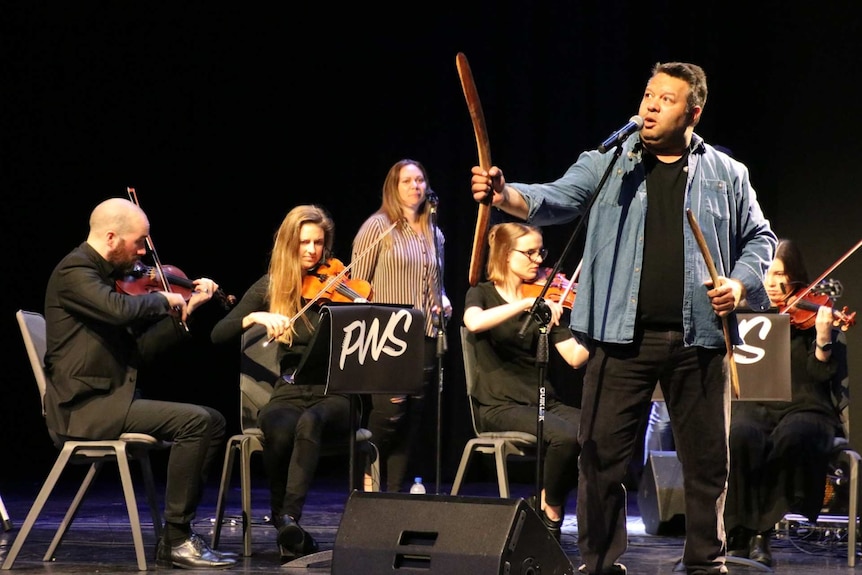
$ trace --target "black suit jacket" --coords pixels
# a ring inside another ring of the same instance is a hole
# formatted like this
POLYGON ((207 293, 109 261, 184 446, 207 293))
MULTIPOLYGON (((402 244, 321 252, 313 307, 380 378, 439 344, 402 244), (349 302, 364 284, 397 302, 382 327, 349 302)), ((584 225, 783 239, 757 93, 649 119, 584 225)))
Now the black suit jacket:
POLYGON ((116 438, 121 432, 128 409, 136 394, 138 367, 169 346, 188 338, 187 331, 170 312, 167 302, 160 294, 129 295, 116 291, 118 272, 85 241, 62 259, 50 276, 45 297, 46 347, 45 363, 48 382, 45 399, 47 425, 51 431, 69 437, 92 439, 116 438))

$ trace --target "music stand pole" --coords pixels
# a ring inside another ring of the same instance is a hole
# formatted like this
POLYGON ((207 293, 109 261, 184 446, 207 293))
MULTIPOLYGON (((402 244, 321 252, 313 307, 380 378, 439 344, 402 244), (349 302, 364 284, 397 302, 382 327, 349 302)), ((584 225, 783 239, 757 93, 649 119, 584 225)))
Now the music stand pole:
MULTIPOLYGON (((537 460, 536 511, 541 511, 541 486, 542 476, 541 457, 543 445, 543 431, 545 396, 544 374, 548 359, 547 325, 550 320, 550 312, 545 305, 544 297, 553 281, 547 281, 538 295, 524 320, 518 333, 519 337, 524 337, 531 321, 536 321, 540 326, 540 336, 537 348, 536 360, 539 376, 538 393, 537 442, 537 460)), ((595 193, 591 196, 560 257, 555 264, 548 277, 552 279, 556 276, 566 256, 573 246, 575 241, 588 218, 589 213, 601 190, 608 178, 622 151, 622 145, 617 145, 614 149, 614 154, 596 188, 595 193)))
POLYGON ((438 280, 435 289, 435 300, 439 309, 435 319, 437 330, 437 347, 436 351, 438 380, 436 402, 437 406, 436 423, 435 454, 435 493, 440 494, 442 462, 442 400, 444 376, 443 358, 446 352, 445 310, 443 308, 443 268, 441 254, 442 247, 439 242, 437 220, 438 197, 430 188, 427 192, 427 198, 430 208, 431 229, 434 239, 438 273, 438 280))
POLYGON ((543 430, 545 414, 545 400, 546 396, 545 375, 549 357, 547 320, 540 325, 539 337, 536 354, 536 360, 538 383, 537 392, 537 423, 536 436, 537 440, 536 451, 536 478, 535 511, 541 512, 541 493, 543 481, 543 430))

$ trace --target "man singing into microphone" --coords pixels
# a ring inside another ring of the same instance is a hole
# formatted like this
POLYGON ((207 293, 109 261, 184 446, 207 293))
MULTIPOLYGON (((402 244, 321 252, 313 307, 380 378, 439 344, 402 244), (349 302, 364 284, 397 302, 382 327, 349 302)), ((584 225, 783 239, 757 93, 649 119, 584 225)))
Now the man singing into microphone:
POLYGON ((725 335, 740 344, 734 321, 724 333, 722 318, 733 312, 744 297, 752 310, 766 310, 770 303, 761 282, 778 242, 758 204, 746 167, 703 141, 694 131, 707 99, 706 73, 695 64, 675 62, 654 65, 636 116, 593 151, 584 152, 559 180, 543 184, 507 183, 500 168, 472 168, 472 194, 477 202, 491 194, 494 207, 541 226, 588 217, 582 269, 570 327, 591 342, 593 351, 585 369, 579 439, 581 446, 577 510, 581 574, 625 574, 625 567, 617 561, 627 547, 625 475, 657 382, 666 400, 685 481, 686 542, 683 562, 688 575, 726 574, 723 514, 729 465, 728 440, 730 394, 725 335), (719 278, 719 285, 712 285, 706 259, 686 221, 689 208, 702 229, 719 278))

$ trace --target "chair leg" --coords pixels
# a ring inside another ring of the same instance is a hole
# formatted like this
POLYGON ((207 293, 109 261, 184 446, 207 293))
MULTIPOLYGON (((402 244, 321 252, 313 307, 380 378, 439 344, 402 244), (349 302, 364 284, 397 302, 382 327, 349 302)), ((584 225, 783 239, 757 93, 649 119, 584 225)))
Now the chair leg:
POLYGON ((138 568, 142 571, 147 571, 147 558, 144 546, 140 520, 138 512, 134 486, 131 475, 126 446, 122 444, 117 447, 117 461, 124 493, 137 558, 138 568))
POLYGON ((494 452, 495 458, 499 492, 501 498, 510 498, 510 493, 506 463, 506 455, 502 446, 497 445, 494 452))
MULTIPOLYGON (((57 549, 75 518, 82 502, 94 480, 98 477, 102 467, 102 461, 94 461, 90 466, 88 471, 80 486, 56 532, 48 549, 43 557, 43 561, 47 562, 53 560, 57 549)), ((74 450, 70 450, 71 455, 74 450)))
POLYGON ((4 531, 10 531, 13 527, 10 517, 1 497, 0 498, 0 519, 2 519, 2 527, 4 531))
POLYGON ((370 457, 373 457, 370 467, 371 469, 371 485, 370 489, 363 489, 366 491, 376 492, 380 491, 380 453, 375 443, 369 441, 368 444, 371 449, 370 457))
POLYGON ((12 545, 9 549, 0 570, 10 570, 13 566, 16 559, 24 543, 55 486, 71 456, 71 449, 64 448, 60 453, 52 469, 37 496, 21 528, 12 545))
POLYGON ((849 490, 848 521, 848 554, 847 561, 848 567, 855 567, 856 559, 856 551, 857 535, 859 527, 858 503, 859 487, 859 479, 858 475, 859 471, 860 456, 857 452, 850 450, 844 450, 841 454, 841 458, 847 462, 849 470, 849 477, 850 481, 849 490))
POLYGON ((148 452, 137 456, 140 465, 148 503, 152 518, 155 537, 157 542, 161 537, 163 520, 158 505, 158 501, 155 489, 155 483, 150 460, 148 452))
POLYGON ((474 444, 470 440, 465 447, 450 493, 453 496, 458 494, 463 481, 467 473, 474 451, 474 444))
POLYGON ((225 510, 225 503, 230 483, 235 451, 237 447, 235 440, 231 437, 226 445, 223 467, 216 508, 214 530, 211 543, 213 548, 218 548, 220 537, 225 510))
POLYGON ((252 556, 252 522, 251 518, 252 514, 251 495, 252 490, 251 481, 251 456, 252 452, 251 447, 252 440, 249 438, 244 438, 240 443, 241 494, 242 502, 243 556, 252 556))

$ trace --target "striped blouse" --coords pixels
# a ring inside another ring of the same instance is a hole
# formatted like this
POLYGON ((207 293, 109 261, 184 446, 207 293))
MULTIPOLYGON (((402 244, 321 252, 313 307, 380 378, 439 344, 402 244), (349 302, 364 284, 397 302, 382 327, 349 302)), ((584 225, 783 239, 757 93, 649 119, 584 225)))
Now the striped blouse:
POLYGON ((368 249, 392 224, 384 214, 375 213, 364 222, 354 239, 351 263, 351 278, 370 282, 372 289, 371 302, 390 304, 411 305, 423 312, 425 320, 425 334, 429 337, 436 337, 437 329, 431 309, 439 292, 445 295, 445 290, 442 286, 442 272, 444 236, 438 227, 436 231, 440 251, 439 266, 433 243, 423 236, 418 235, 410 225, 398 225, 373 247, 368 249))

